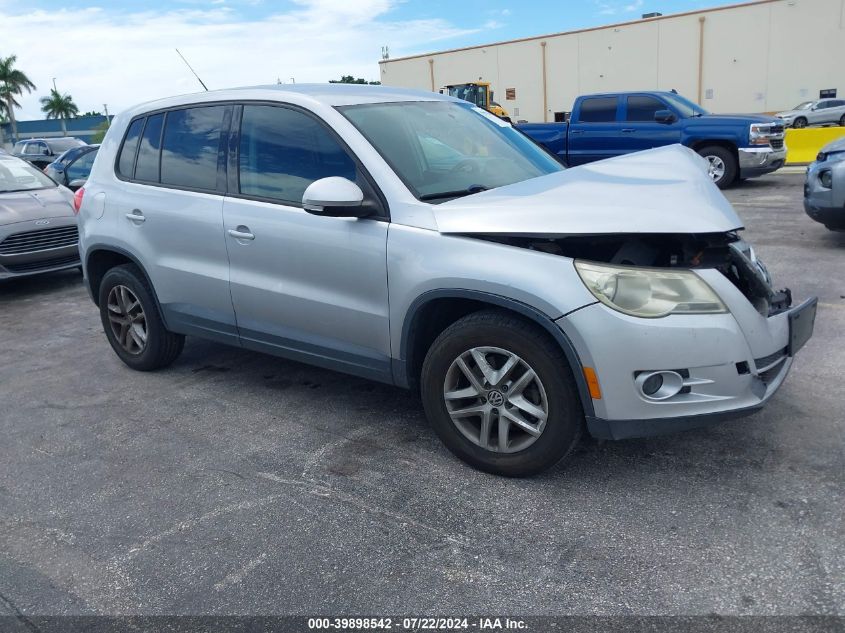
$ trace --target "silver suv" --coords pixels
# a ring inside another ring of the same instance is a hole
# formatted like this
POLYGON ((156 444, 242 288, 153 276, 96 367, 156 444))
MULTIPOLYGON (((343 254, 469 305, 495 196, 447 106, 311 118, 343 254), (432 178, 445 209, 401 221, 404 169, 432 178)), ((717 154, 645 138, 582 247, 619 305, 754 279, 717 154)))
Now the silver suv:
POLYGON ((793 307, 789 290, 774 291, 764 267, 737 234, 743 225, 707 174, 707 164, 689 149, 672 146, 568 169, 504 121, 465 102, 437 94, 364 86, 321 85, 264 87, 203 93, 144 104, 117 117, 103 142, 86 186, 76 193, 85 276, 112 348, 127 365, 140 371, 166 367, 179 356, 186 335, 195 335, 421 391, 426 415, 449 449, 477 468, 506 475, 526 475, 544 470, 567 456, 585 430, 599 438, 619 439, 684 429, 757 411, 783 383, 795 353, 811 337, 816 300, 793 307))

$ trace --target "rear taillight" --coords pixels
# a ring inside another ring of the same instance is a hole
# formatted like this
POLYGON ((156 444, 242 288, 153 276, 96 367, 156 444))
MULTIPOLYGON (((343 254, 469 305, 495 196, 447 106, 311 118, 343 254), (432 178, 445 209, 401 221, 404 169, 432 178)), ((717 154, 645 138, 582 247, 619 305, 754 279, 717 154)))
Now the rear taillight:
POLYGON ((73 199, 73 203, 74 213, 77 214, 79 213, 82 203, 85 189, 81 186, 74 194, 73 199))

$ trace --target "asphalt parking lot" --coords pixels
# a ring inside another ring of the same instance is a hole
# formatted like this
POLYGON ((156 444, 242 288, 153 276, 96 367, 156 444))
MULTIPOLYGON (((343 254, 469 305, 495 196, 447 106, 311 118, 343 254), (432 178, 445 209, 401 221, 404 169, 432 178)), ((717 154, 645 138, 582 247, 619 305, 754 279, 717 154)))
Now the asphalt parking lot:
POLYGON ((798 300, 815 293, 821 299, 815 335, 798 358, 785 385, 763 413, 708 429, 652 439, 583 444, 568 465, 532 479, 508 480, 473 471, 446 451, 426 424, 419 402, 402 390, 192 338, 173 368, 154 374, 135 373, 123 366, 108 346, 97 315, 76 271, 0 284, 0 614, 489 614, 845 614, 845 353, 845 233, 832 233, 803 215, 800 174, 782 173, 747 182, 727 192, 748 227, 746 233, 780 286, 791 286, 798 300))

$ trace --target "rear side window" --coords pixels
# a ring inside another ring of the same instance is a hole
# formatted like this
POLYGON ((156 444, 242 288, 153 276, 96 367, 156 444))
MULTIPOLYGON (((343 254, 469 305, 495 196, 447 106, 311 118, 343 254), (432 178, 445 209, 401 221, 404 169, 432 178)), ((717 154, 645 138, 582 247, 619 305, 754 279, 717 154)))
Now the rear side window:
POLYGON ((126 178, 132 178, 136 151, 138 146, 138 142, 144 125, 145 119, 142 118, 134 120, 129 127, 122 146, 118 162, 118 174, 126 178))
POLYGON ((170 111, 167 113, 162 144, 161 169, 161 183, 183 187, 214 190, 217 183, 217 170, 220 139, 226 106, 211 106, 170 111))
POLYGON ((239 172, 240 194, 276 200, 301 207, 303 192, 313 182, 324 177, 337 176, 356 181, 357 171, 355 163, 322 123, 298 111, 281 107, 248 105, 243 107, 239 152, 239 172))
POLYGON ((646 96, 629 96, 627 99, 627 113, 626 120, 636 122, 654 122, 655 111, 668 109, 664 103, 654 97, 646 96))
POLYGON ((89 176, 97 154, 97 149, 86 153, 66 167, 66 172, 67 178, 69 182, 79 179, 87 179, 89 176))
POLYGON ((614 122, 616 119, 617 97, 595 97, 582 100, 579 117, 579 122, 614 122))
POLYGON ((134 179, 152 182, 159 182, 159 175, 161 136, 163 124, 164 114, 157 114, 147 118, 146 124, 141 138, 134 179))

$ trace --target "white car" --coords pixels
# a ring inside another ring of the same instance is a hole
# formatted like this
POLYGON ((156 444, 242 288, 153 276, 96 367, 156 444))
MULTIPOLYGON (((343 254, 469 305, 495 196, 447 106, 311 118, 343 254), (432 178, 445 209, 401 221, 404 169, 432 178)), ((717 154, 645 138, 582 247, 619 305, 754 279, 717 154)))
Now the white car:
POLYGON ((540 472, 568 455, 583 432, 612 440, 675 431, 751 413, 762 407, 781 386, 799 349, 811 337, 817 299, 793 307, 791 292, 774 290, 765 269, 737 234, 743 224, 707 173, 707 163, 692 150, 676 144, 568 169, 505 121, 466 102, 437 94, 380 87, 323 85, 260 87, 183 96, 138 106, 114 118, 87 182, 75 195, 86 281, 113 350, 127 366, 145 372, 174 363, 188 334, 418 390, 430 422, 451 451, 479 469, 512 476, 540 472))
POLYGON ((845 127, 845 100, 841 99, 819 99, 821 100, 803 102, 791 110, 777 113, 777 117, 782 119, 787 127, 802 128, 812 125, 824 125, 831 124, 845 127))

